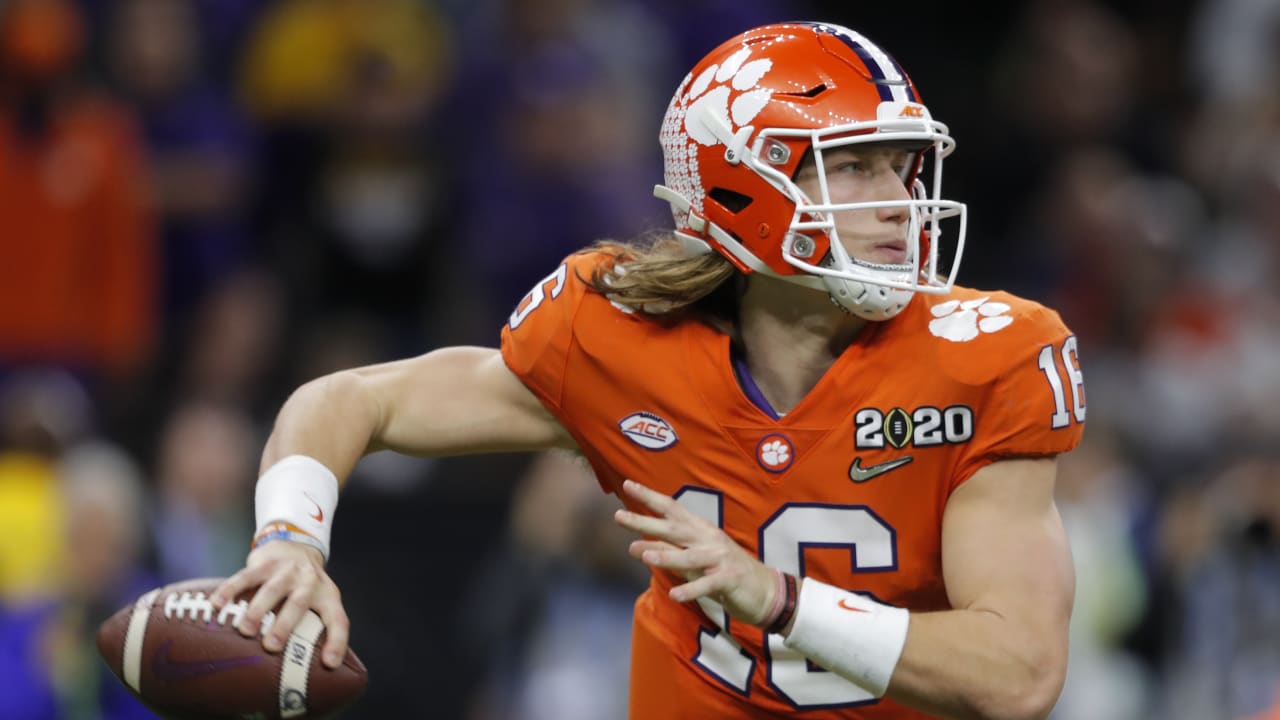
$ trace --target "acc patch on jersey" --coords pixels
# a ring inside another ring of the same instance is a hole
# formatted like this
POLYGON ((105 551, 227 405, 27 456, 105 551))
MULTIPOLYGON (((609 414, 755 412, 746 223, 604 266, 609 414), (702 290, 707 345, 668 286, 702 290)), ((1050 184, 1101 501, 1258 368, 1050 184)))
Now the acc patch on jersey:
POLYGON ((642 411, 631 414, 619 422, 620 431, 630 440, 640 446, 650 450, 663 450, 675 444, 678 440, 678 436, 671 424, 664 419, 652 413, 642 411))

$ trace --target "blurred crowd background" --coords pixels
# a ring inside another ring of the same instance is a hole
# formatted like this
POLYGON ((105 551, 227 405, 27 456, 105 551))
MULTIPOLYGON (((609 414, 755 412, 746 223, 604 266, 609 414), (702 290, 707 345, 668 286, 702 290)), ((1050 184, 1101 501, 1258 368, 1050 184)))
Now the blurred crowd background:
MULTIPOLYGON (((1280 694, 1280 0, 1002 0, 881 4, 778 0, 0 0, 0 719, 146 718, 96 657, 96 624, 145 590, 173 580, 233 573, 247 554, 258 455, 276 410, 294 386, 326 372, 460 343, 493 345, 513 304, 564 255, 600 237, 623 238, 670 224, 668 210, 650 194, 662 171, 657 132, 669 95, 698 58, 728 36, 769 20, 822 19, 850 25, 891 50, 959 141, 943 187, 972 210, 962 284, 1010 290, 1055 306, 1079 335, 1090 409, 1085 444, 1061 463, 1060 499, 1079 575, 1069 677, 1056 720, 1229 720, 1277 717, 1280 694)), ((646 578, 608 517, 613 504, 572 460, 553 455, 426 460, 379 454, 362 461, 339 506, 330 571, 345 593, 355 647, 372 671, 369 692, 348 718, 624 718, 630 605, 646 578)))

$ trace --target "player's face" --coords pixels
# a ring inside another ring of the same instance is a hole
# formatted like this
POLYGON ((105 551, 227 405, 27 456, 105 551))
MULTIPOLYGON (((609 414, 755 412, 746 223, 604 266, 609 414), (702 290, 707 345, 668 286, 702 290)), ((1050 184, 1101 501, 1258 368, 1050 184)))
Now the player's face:
MULTIPOLYGON (((886 144, 873 145, 854 145, 825 151, 823 155, 829 199, 832 204, 906 200, 911 198, 905 179, 915 156, 910 150, 886 144)), ((910 211, 904 206, 836 212, 836 227, 841 241, 850 256, 862 261, 880 264, 903 264, 909 262, 906 235, 910 211)), ((793 181, 813 202, 821 202, 821 193, 816 165, 811 158, 801 165, 793 181)))

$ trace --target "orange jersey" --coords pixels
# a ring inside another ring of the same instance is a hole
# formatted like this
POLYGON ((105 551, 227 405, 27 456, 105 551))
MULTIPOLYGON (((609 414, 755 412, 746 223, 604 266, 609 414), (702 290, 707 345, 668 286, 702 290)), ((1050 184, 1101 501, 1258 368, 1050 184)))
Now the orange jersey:
MULTIPOLYGON (((1083 432, 1084 398, 1075 340, 1054 311, 1007 294, 957 288, 948 296, 918 294, 897 319, 869 325, 798 405, 779 419, 753 402, 735 375, 728 336, 700 322, 663 323, 616 305, 582 284, 602 255, 573 255, 524 299, 501 334, 504 361, 573 435, 605 490, 619 494, 622 479, 633 478, 676 498, 767 564, 916 611, 949 609, 941 565, 941 524, 948 496, 980 467, 1006 457, 1049 456, 1074 448, 1083 432)), ((927 717, 888 699, 879 699, 783 646, 781 637, 729 619, 721 607, 708 599, 682 604, 669 599, 668 590, 683 579, 655 570, 649 589, 637 600, 633 627, 631 713, 633 720, 776 717, 898 719, 927 717)))

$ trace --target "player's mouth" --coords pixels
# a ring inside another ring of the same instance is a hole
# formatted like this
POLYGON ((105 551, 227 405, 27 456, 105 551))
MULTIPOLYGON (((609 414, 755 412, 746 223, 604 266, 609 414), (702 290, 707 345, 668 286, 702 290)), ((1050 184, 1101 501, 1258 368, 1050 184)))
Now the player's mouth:
POLYGON ((906 243, 899 240, 874 243, 864 259, 872 263, 890 265, 901 265, 906 263, 908 258, 908 249, 906 243))

